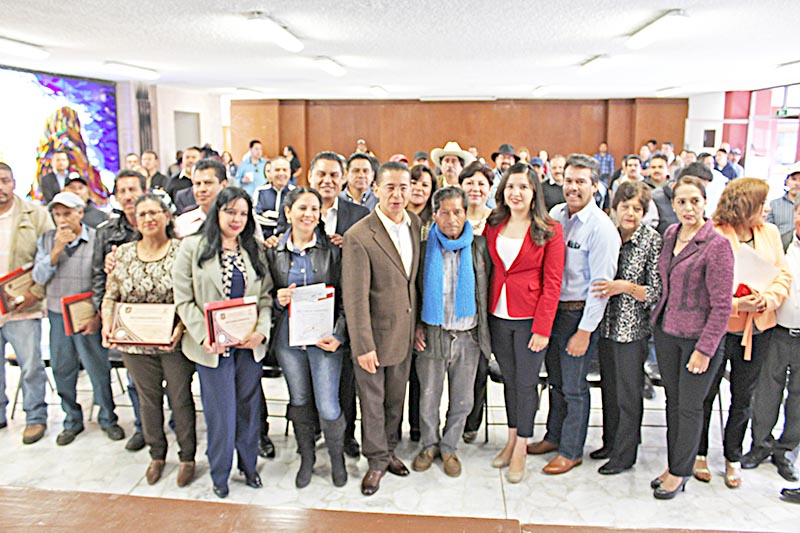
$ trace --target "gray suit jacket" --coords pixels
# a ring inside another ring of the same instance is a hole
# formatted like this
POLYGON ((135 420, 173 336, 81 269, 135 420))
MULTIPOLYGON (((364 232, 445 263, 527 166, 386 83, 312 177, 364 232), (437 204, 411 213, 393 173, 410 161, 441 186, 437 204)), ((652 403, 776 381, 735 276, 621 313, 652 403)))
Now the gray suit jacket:
MULTIPOLYGON (((205 239, 203 235, 196 234, 183 239, 174 267, 173 281, 176 310, 187 330, 182 339, 182 350, 185 356, 192 361, 207 367, 216 368, 219 362, 219 354, 206 354, 201 344, 207 338, 204 308, 205 303, 224 300, 222 280, 222 270, 218 260, 211 259, 198 266, 197 261, 205 246, 205 239)), ((270 293, 273 284, 268 268, 264 278, 256 280, 254 268, 247 253, 243 252, 244 260, 247 276, 247 284, 245 288, 245 296, 254 296, 258 298, 258 321, 255 330, 265 335, 266 340, 254 350, 254 360, 261 361, 265 356, 270 334, 272 303, 270 293)))
POLYGON ((421 220, 410 212, 413 255, 410 277, 406 275, 399 253, 376 213, 372 212, 352 226, 344 235, 342 277, 341 275, 342 295, 350 340, 352 355, 356 357, 375 350, 380 364, 384 367, 400 364, 411 354, 417 314, 417 299, 416 282, 420 256, 420 244, 421 220))

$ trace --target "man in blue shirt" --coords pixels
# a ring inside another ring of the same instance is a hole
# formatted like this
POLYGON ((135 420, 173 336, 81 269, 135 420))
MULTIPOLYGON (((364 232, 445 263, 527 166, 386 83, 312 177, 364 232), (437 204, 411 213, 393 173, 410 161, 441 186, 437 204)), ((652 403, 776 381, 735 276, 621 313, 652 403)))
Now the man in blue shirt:
POLYGON ((547 422, 547 432, 543 440, 528 445, 528 454, 541 454, 557 450, 559 454, 542 469, 547 474, 562 474, 581 464, 588 425, 590 408, 589 386, 586 379, 589 368, 591 350, 596 341, 596 330, 603 317, 608 299, 588 292, 592 283, 602 280, 613 280, 616 274, 621 239, 618 232, 609 218, 592 199, 598 185, 598 162, 587 155, 575 154, 567 158, 563 190, 566 203, 554 206, 549 214, 562 225, 567 249, 559 303, 545 359, 550 387, 549 393, 550 405, 547 422))
POLYGON ((716 153, 715 158, 715 169, 721 173, 729 180, 735 179, 737 176, 736 171, 729 161, 728 158, 728 151, 721 147, 716 153))
POLYGON ((249 144, 250 151, 244 158, 238 168, 235 178, 238 186, 246 190, 251 197, 256 200, 255 193, 256 189, 266 183, 266 177, 264 171, 267 159, 263 157, 263 146, 259 140, 251 140, 249 144))
POLYGON ((613 155, 608 152, 608 146, 605 141, 600 143, 599 148, 599 152, 592 156, 599 162, 599 170, 600 178, 598 178, 608 186, 610 175, 614 173, 615 167, 615 161, 613 155))

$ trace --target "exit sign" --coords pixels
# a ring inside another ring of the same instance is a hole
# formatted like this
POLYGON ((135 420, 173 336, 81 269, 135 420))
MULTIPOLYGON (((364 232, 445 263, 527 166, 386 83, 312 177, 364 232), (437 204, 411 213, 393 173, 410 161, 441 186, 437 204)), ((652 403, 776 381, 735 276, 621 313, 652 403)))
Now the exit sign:
POLYGON ((776 117, 784 117, 788 116, 788 111, 790 111, 786 108, 781 108, 776 111, 776 117))

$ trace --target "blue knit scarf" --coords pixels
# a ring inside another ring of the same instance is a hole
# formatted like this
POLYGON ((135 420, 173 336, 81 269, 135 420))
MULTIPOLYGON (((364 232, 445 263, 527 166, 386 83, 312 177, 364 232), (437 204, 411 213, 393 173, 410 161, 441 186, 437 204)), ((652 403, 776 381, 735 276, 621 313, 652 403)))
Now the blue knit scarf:
POLYGON ((473 316, 476 312, 475 293, 476 287, 472 256, 473 233, 471 224, 467 222, 461 235, 458 239, 452 240, 443 235, 435 223, 431 226, 428 236, 423 276, 424 292, 422 315, 422 320, 428 325, 441 326, 444 321, 444 311, 443 300, 444 284, 443 276, 444 270, 442 249, 450 251, 461 251, 457 276, 455 306, 455 314, 458 319, 473 316))

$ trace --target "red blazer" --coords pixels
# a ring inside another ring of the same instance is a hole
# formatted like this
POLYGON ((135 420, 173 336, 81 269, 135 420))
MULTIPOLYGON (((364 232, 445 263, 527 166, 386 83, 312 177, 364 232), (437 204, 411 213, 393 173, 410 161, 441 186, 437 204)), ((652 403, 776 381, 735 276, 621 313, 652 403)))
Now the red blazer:
POLYGON ((558 305, 565 262, 565 246, 562 227, 558 222, 553 223, 554 235, 542 246, 536 245, 532 240, 530 232, 526 233, 520 253, 507 271, 497 252, 496 245, 497 237, 507 220, 497 226, 487 226, 484 233, 494 267, 491 281, 490 296, 490 313, 494 312, 504 284, 506 288, 508 314, 512 317, 534 317, 532 332, 550 338, 551 331, 558 305))

